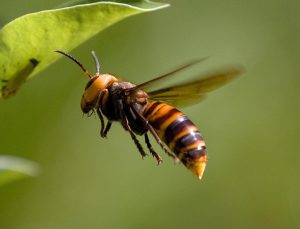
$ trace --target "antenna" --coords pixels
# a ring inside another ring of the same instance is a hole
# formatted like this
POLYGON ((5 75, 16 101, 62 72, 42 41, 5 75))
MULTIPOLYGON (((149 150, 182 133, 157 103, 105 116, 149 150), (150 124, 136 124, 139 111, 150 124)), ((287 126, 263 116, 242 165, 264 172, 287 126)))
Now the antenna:
POLYGON ((69 54, 63 51, 57 50, 54 51, 58 53, 59 53, 67 57, 72 60, 78 65, 79 65, 86 75, 91 79, 92 77, 89 73, 77 59, 69 54))
POLYGON ((90 52, 92 53, 93 58, 96 65, 96 74, 100 74, 100 64, 95 52, 95 51, 90 52))

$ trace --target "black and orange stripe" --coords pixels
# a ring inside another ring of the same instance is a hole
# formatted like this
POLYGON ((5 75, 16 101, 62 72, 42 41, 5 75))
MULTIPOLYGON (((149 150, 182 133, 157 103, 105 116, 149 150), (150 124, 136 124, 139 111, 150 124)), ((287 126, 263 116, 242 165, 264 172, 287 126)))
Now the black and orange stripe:
POLYGON ((189 118, 180 111, 173 107, 167 104, 156 101, 151 101, 145 108, 143 113, 144 117, 148 120, 149 124, 153 127, 160 138, 181 161, 188 168, 200 178, 203 174, 207 159, 207 155, 206 150, 205 143, 197 127, 191 122, 189 118))

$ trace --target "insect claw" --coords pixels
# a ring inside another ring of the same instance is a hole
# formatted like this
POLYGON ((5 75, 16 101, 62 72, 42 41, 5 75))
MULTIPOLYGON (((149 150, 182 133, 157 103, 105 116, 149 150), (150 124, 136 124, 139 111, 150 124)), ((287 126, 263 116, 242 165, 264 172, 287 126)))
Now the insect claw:
POLYGON ((174 157, 174 161, 176 164, 180 164, 181 161, 180 160, 178 157, 174 157))
POLYGON ((107 135, 102 133, 101 132, 101 137, 107 139, 108 139, 107 135))
POLYGON ((158 166, 164 162, 162 161, 164 160, 160 159, 158 160, 157 161, 157 166, 158 166))
POLYGON ((141 155, 143 160, 144 160, 145 157, 149 155, 145 153, 146 154, 141 155))
POLYGON ((92 110, 87 113, 87 117, 91 117, 94 113, 95 115, 94 110, 92 110))

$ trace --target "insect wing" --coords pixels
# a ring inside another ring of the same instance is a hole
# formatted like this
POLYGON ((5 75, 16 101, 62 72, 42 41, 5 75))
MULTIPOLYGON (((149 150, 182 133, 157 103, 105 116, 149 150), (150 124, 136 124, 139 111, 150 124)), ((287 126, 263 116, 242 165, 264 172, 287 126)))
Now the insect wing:
POLYGON ((164 102, 171 105, 178 107, 183 107, 192 105, 201 102, 204 98, 205 100, 206 96, 205 94, 199 95, 189 95, 183 94, 181 95, 164 95, 150 96, 150 99, 156 101, 164 102))
POLYGON ((171 77, 175 74, 188 68, 208 58, 201 58, 203 59, 199 59, 191 61, 186 64, 179 67, 169 72, 158 77, 148 81, 140 84, 133 88, 130 88, 129 91, 145 90, 152 88, 162 82, 166 80, 170 77, 171 77))
POLYGON ((194 104, 201 101, 205 98, 205 94, 220 87, 221 86, 234 79, 243 71, 241 67, 233 67, 222 71, 209 74, 205 76, 199 80, 196 80, 191 82, 180 84, 148 92, 146 93, 149 95, 150 99, 154 100, 163 101, 171 104, 177 106, 182 106, 194 104))

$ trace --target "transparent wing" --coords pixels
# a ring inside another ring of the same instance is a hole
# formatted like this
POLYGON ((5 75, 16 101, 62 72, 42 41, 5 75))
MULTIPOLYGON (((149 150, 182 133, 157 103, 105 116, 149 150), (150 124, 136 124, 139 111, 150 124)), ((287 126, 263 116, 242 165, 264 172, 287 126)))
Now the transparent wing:
POLYGON ((134 87, 129 89, 128 91, 132 91, 143 90, 148 91, 146 90, 154 87, 166 80, 170 77, 171 77, 175 76, 173 75, 188 68, 208 58, 201 58, 203 59, 199 59, 191 61, 169 72, 158 77, 148 81, 140 84, 134 87))
POLYGON ((148 92, 149 98, 153 100, 163 101, 169 103, 173 105, 180 106, 190 105, 199 102, 205 98, 205 94, 211 91, 216 89, 234 79, 244 71, 241 67, 232 67, 221 71, 205 75, 198 80, 193 81, 164 88, 148 92))

